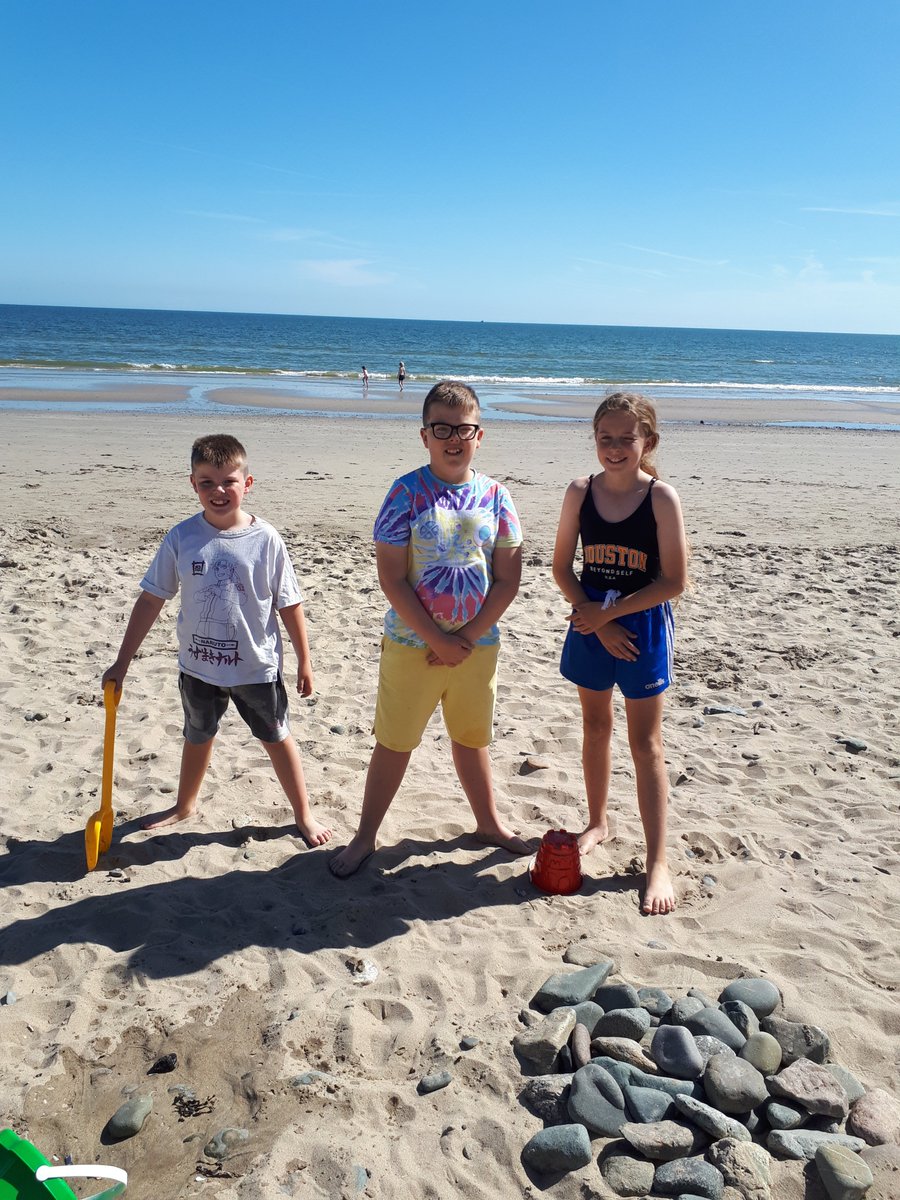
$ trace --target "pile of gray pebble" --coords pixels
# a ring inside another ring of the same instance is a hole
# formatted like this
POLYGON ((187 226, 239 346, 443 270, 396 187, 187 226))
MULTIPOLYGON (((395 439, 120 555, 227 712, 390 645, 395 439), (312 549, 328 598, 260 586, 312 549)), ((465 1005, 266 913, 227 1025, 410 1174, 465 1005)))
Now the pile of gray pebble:
POLYGON ((591 1139, 609 1139, 598 1158, 605 1186, 617 1196, 715 1200, 734 1195, 745 1200, 777 1200, 772 1191, 772 1157, 813 1163, 829 1200, 861 1200, 875 1181, 861 1150, 900 1141, 900 1102, 884 1089, 866 1089, 848 1070, 830 1060, 829 1036, 816 1026, 786 1018, 779 988, 766 978, 743 978, 730 982, 714 1000, 695 988, 675 999, 662 989, 608 981, 615 964, 606 960, 548 978, 519 1018, 524 1026, 512 1043, 528 1081, 519 1098, 544 1124, 522 1150, 523 1165, 537 1177, 558 1176, 591 1164, 595 1153, 591 1139))

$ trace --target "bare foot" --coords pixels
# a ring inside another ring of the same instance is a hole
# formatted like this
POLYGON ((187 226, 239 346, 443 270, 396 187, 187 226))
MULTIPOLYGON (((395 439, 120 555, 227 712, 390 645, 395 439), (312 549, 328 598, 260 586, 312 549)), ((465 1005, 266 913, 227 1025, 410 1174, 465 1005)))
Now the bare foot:
POLYGON ((605 820, 602 824, 590 825, 583 830, 578 836, 579 849, 582 857, 588 855, 595 847, 609 838, 609 827, 605 820))
POLYGON ((514 832, 499 825, 497 828, 489 831, 476 829, 474 835, 477 840, 487 845, 496 846, 516 855, 529 855, 534 853, 535 845, 530 843, 514 832))
POLYGON ((333 836, 332 829, 310 818, 304 822, 296 821, 299 834, 309 848, 325 845, 333 836))
POLYGON ((670 913, 677 906, 674 891, 666 862, 662 862, 648 868, 645 876, 646 884, 641 908, 643 913, 649 915, 662 915, 670 913))
POLYGON ((356 873, 365 862, 374 852, 374 846, 354 837, 347 846, 333 855, 328 861, 328 868, 332 875, 339 879, 346 879, 356 873))
POLYGON ((185 811, 180 811, 176 805, 166 810, 150 815, 143 820, 140 827, 144 830, 151 830, 176 824, 192 815, 193 809, 185 811))

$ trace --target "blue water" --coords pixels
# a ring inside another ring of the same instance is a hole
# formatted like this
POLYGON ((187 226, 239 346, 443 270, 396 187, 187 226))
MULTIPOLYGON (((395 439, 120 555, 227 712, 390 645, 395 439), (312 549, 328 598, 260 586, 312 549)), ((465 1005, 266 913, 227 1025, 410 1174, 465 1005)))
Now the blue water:
POLYGON ((449 376, 472 383, 484 400, 500 392, 504 398, 600 393, 616 384, 694 396, 792 397, 859 402, 900 402, 900 336, 759 331, 488 323, 0 305, 0 387, 52 386, 75 390, 179 378, 179 382, 249 383, 270 386, 303 380, 304 395, 324 397, 358 395, 360 367, 366 363, 373 386, 395 378, 399 358, 405 361, 409 386, 422 387, 449 376))

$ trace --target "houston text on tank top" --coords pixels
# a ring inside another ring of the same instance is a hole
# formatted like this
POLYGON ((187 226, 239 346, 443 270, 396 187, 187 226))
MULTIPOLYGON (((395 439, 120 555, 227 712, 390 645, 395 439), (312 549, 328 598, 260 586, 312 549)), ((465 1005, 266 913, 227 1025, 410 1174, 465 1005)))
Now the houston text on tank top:
POLYGON ((660 567, 656 521, 652 506, 652 489, 655 479, 651 479, 647 494, 632 514, 618 522, 607 521, 598 513, 593 497, 591 475, 580 512, 579 521, 583 560, 581 583, 600 591, 615 591, 624 596, 632 594, 658 578, 660 567))

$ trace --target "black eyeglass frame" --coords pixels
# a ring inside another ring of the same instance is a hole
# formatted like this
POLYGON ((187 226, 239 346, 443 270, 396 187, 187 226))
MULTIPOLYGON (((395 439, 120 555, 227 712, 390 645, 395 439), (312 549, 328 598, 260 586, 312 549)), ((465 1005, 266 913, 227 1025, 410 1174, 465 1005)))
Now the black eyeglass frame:
POLYGON ((445 422, 430 422, 424 427, 431 431, 434 437, 440 440, 450 440, 455 432, 460 441, 473 441, 481 428, 480 424, 464 423, 455 425, 445 422), (444 437, 437 432, 438 428, 450 430, 444 437), (460 430, 472 430, 471 434, 464 437, 460 430))

